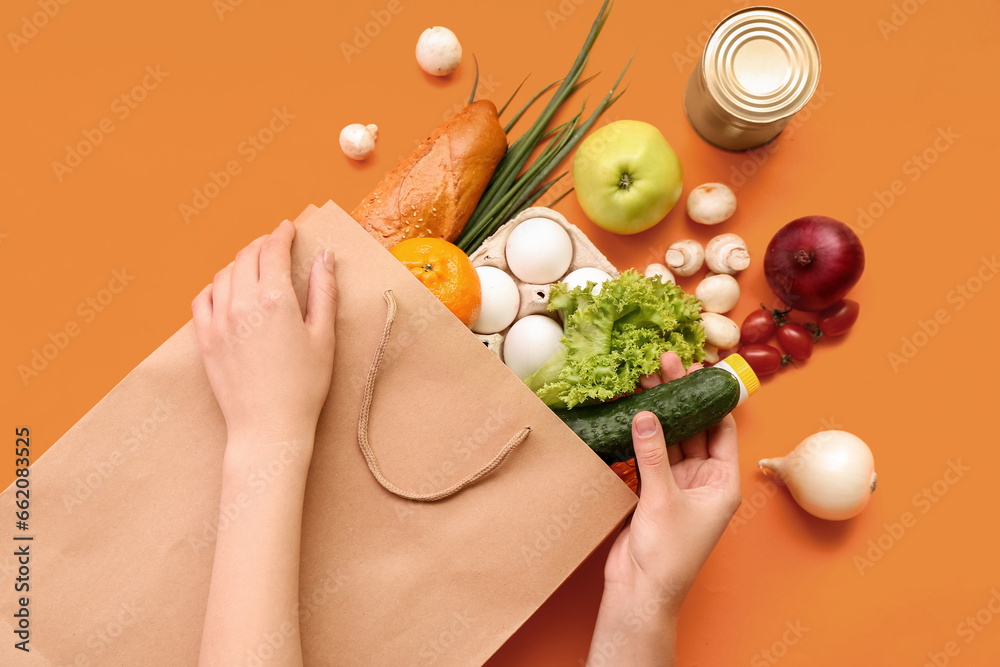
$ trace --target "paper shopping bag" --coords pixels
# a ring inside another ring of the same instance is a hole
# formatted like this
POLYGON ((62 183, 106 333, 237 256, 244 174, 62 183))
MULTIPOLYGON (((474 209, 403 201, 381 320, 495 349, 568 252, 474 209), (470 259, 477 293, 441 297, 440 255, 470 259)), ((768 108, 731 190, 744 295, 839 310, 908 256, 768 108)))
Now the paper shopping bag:
MULTIPOLYGON (((336 250, 339 299, 333 384, 319 421, 304 506, 298 606, 306 665, 478 665, 487 659, 634 508, 635 495, 454 316, 338 206, 330 202, 299 215, 292 252, 293 280, 300 304, 304 304, 311 261, 321 247, 336 250)), ((239 517, 240 506, 218 507, 226 429, 203 368, 190 321, 133 370, 30 468, 32 499, 29 653, 3 642, 0 664, 51 665, 195 665, 198 656, 216 536, 239 517)), ((240 664, 264 665, 279 642, 299 640, 283 625, 248 649, 240 664)), ((0 609, 12 638, 18 625, 16 597, 0 595, 0 609)), ((283 469, 279 453, 256 474, 260 491, 283 469)), ((0 559, 8 581, 19 566, 11 548, 0 559)), ((14 486, 3 492, 3 507, 13 507, 14 486)))

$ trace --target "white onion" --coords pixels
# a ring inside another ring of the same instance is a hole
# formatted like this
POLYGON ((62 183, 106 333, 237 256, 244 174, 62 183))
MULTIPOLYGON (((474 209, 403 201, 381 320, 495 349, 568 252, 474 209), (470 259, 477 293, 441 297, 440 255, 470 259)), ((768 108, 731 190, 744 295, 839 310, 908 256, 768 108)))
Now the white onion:
POLYGON ((806 438, 786 457, 759 460, 760 467, 773 472, 786 484, 797 503, 810 514, 827 520, 843 520, 858 515, 867 504, 877 482, 872 452, 863 440, 845 431, 830 430, 818 432, 806 438))

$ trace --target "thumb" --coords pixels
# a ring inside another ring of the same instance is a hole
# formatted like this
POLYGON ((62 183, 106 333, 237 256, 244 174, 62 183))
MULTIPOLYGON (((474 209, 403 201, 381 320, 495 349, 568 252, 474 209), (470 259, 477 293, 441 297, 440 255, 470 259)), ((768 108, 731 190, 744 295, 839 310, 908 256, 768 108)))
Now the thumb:
POLYGON ((663 498, 675 492, 677 488, 669 462, 666 445, 659 420, 653 412, 643 411, 635 415, 632 422, 632 434, 637 466, 640 476, 642 497, 663 498))
POLYGON ((333 250, 326 250, 317 253, 312 266, 309 280, 305 323, 308 329, 324 339, 333 340, 338 297, 337 286, 334 272, 335 260, 333 250))

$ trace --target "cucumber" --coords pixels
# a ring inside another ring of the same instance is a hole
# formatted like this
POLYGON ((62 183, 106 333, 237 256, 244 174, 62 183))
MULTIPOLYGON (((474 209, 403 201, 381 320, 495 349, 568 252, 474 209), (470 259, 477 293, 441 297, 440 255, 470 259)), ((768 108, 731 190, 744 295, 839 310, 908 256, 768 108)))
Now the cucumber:
POLYGON ((631 426, 634 415, 645 410, 651 411, 659 418, 667 445, 674 445, 692 437, 717 423, 737 405, 740 395, 740 384, 732 374, 720 368, 709 367, 697 370, 685 376, 638 393, 609 402, 553 411, 606 462, 622 461, 634 457, 631 426))

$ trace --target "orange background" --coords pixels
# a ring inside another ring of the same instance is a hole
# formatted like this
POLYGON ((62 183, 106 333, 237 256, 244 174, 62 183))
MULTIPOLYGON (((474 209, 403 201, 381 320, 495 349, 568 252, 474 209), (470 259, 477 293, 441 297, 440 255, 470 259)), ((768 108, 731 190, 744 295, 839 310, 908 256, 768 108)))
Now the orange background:
MULTIPOLYGON (((996 401, 994 348, 1000 280, 975 280, 1000 243, 994 208, 999 7, 987 0, 821 3, 792 0, 782 3, 813 30, 823 57, 821 95, 759 165, 747 154, 726 153, 702 142, 686 122, 681 102, 685 82, 711 26, 742 3, 618 0, 586 70, 603 73, 584 89, 594 104, 635 49, 628 90, 606 116, 650 121, 662 130, 685 164, 685 192, 710 179, 738 185, 739 211, 718 229, 698 230, 679 207, 652 231, 619 238, 589 224, 572 194, 557 206, 621 268, 659 261, 669 242, 690 235, 705 241, 719 230, 743 234, 756 261, 740 278, 744 295, 733 316, 738 320, 770 297, 759 261, 771 235, 788 220, 810 213, 831 215, 859 228, 859 208, 873 215, 863 236, 867 270, 851 296, 863 304, 859 324, 841 341, 820 345, 810 362, 772 378, 738 414, 745 504, 708 562, 682 611, 679 665, 995 665, 1000 654, 1000 620, 987 605, 1000 588, 995 518, 997 438, 987 423, 996 401), (755 471, 759 457, 783 455, 805 436, 833 425, 861 436, 874 450, 880 485, 867 510, 855 520, 832 524, 811 518, 755 471), (941 309, 944 323, 895 369, 890 359, 941 309), (967 468, 959 479, 946 474, 951 461, 967 468), (958 285, 979 290, 961 298, 958 285), (934 139, 951 128, 951 143, 934 139), (925 171, 912 160, 923 153, 925 171)), ((5 95, 0 262, 11 299, 4 322, 4 427, 12 447, 14 426, 31 426, 35 459, 137 364, 189 318, 189 301, 244 244, 312 204, 334 199, 349 211, 402 156, 469 97, 476 54, 482 94, 502 104, 525 75, 532 74, 512 108, 567 71, 600 5, 596 0, 521 0, 499 3, 398 0, 400 10, 348 63, 341 46, 391 3, 381 0, 324 3, 203 0, 177 3, 51 2, 59 11, 25 43, 0 48, 5 95), (446 80, 423 75, 412 56, 416 37, 431 24, 454 29, 465 49, 462 67, 446 80), (374 157, 359 166, 339 153, 338 130, 350 122, 378 123, 381 134, 374 157), (233 159, 241 170, 188 225, 178 209, 233 159), (52 166, 107 117, 115 129, 60 182, 52 166), (17 369, 73 322, 80 329, 38 375, 23 381, 17 369), (268 124, 276 108, 295 116, 251 162, 240 144, 268 124), (127 115, 116 99, 143 82, 147 66, 167 74, 127 115), (87 306, 122 269, 134 278, 92 317, 87 306)), ((493 664, 579 665, 586 652, 599 598, 604 549, 593 556, 495 657, 493 664)), ((0 13, 4 33, 19 32, 46 1, 6 0, 0 13)), ((13 479, 13 447, 0 463, 5 485, 13 479)))

